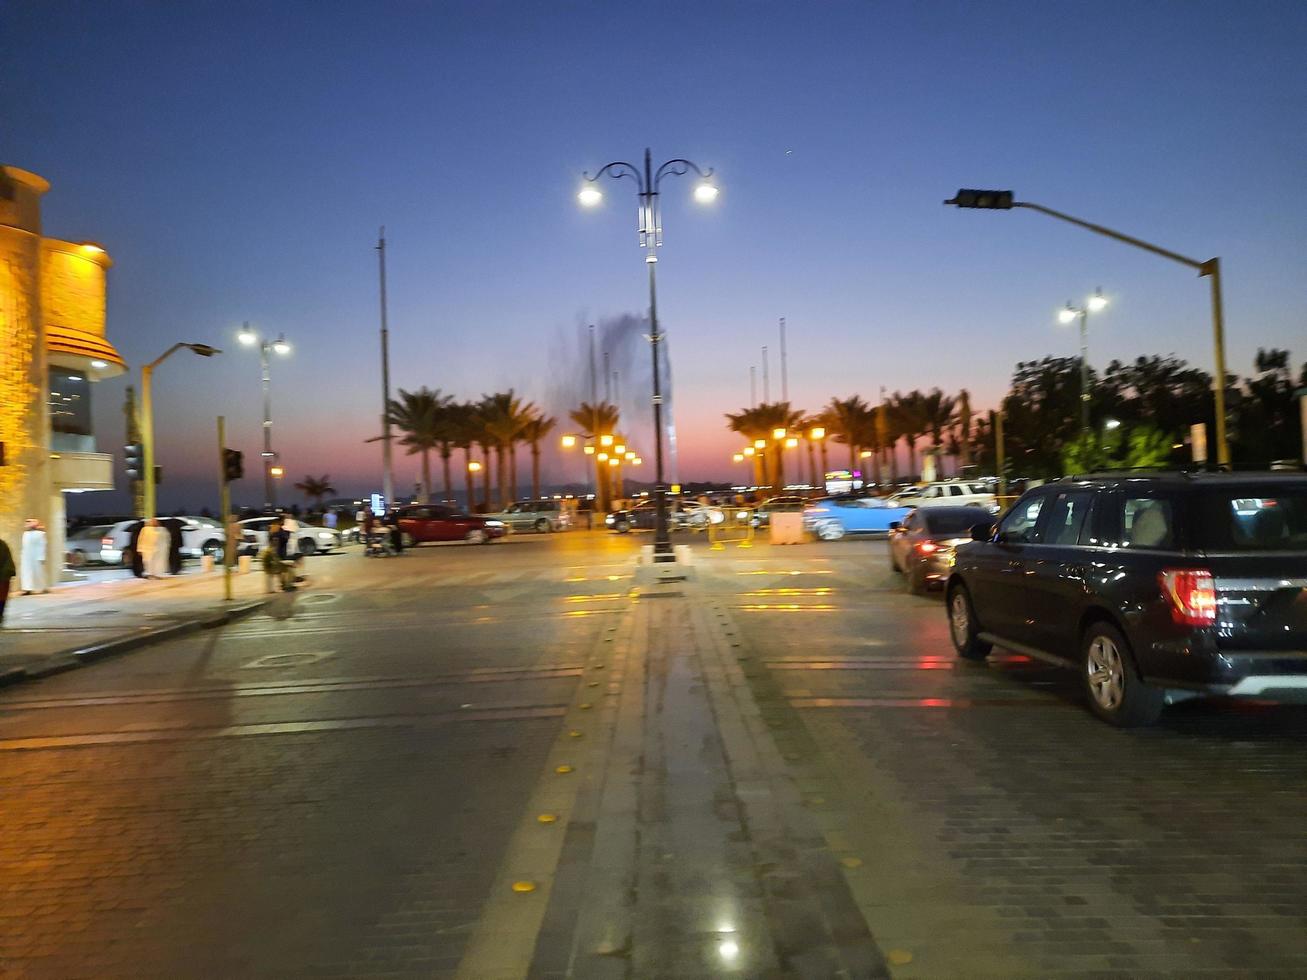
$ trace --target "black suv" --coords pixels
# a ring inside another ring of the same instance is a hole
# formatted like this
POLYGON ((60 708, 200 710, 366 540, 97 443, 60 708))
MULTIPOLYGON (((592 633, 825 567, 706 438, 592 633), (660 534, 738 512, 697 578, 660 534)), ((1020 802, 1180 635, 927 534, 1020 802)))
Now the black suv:
POLYGON ((1027 491, 996 525, 974 528, 972 541, 959 546, 945 589, 951 636, 960 657, 982 660, 994 644, 1080 671, 1091 708, 1106 721, 1124 726, 1154 722, 1164 705, 1189 693, 1266 697, 1285 701, 1307 695, 1307 475, 1265 472, 1094 476, 1067 478, 1027 491))

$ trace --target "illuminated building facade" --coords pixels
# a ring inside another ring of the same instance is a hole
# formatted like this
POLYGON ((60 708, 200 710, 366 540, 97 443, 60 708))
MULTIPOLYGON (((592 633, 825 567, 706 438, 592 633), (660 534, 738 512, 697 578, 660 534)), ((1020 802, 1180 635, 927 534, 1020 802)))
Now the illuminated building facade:
POLYGON ((97 452, 91 424, 91 385, 100 379, 123 373, 127 367, 105 335, 106 273, 112 263, 102 246, 43 237, 39 204, 50 183, 33 173, 7 166, 0 169, 0 442, 4 454, 0 467, 0 534, 17 554, 24 518, 36 517, 46 524, 50 582, 59 582, 65 548, 65 493, 113 489, 113 455, 97 452))

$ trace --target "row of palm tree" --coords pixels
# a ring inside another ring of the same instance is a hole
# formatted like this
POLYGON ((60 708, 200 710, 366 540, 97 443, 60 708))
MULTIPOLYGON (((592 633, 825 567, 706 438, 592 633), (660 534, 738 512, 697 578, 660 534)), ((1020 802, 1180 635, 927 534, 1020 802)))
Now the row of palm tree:
POLYGON ((388 408, 389 423, 398 431, 397 441, 409 455, 421 455, 422 474, 421 487, 425 500, 431 501, 431 454, 439 455, 443 472, 443 499, 452 500, 451 458, 460 450, 464 455, 465 490, 469 510, 477 504, 474 479, 478 469, 482 476, 480 508, 491 508, 492 469, 498 507, 507 506, 518 493, 517 451, 520 446, 529 446, 532 460, 532 496, 540 496, 540 447, 556 426, 556 420, 510 390, 481 396, 478 401, 459 402, 452 396, 424 386, 415 391, 399 390, 398 397, 390 401, 388 408))
POLYGON ((807 444, 809 482, 819 486, 828 468, 828 442, 833 439, 847 447, 849 471, 858 470, 864 452, 869 452, 874 482, 899 481, 897 446, 905 443, 908 475, 918 476, 918 450, 924 442, 934 455, 953 455, 960 467, 971 463, 972 449, 981 435, 971 416, 969 393, 964 390, 954 397, 937 388, 928 391, 896 392, 873 405, 856 394, 846 398, 833 398, 820 411, 808 413, 785 402, 766 403, 725 415, 730 429, 744 436, 753 450, 755 485, 786 486, 784 443, 774 438, 779 429, 807 444), (816 471, 818 449, 821 457, 821 475, 816 471))

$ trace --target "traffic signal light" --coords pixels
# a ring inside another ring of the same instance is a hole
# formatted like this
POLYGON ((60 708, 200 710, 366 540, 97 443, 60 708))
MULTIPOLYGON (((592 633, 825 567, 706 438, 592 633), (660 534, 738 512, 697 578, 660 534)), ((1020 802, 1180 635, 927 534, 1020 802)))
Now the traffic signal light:
POLYGON ((243 452, 231 449, 223 449, 224 478, 228 482, 243 478, 243 452))
POLYGON ((156 486, 162 483, 163 475, 162 467, 159 465, 154 466, 154 482, 156 486))
POLYGON ((130 481, 138 481, 143 478, 144 470, 143 447, 141 443, 132 443, 125 446, 126 475, 130 481))
POLYGON ((982 189, 959 189, 954 199, 944 202, 962 208, 987 209, 1011 209, 1013 205, 1013 191, 982 189))

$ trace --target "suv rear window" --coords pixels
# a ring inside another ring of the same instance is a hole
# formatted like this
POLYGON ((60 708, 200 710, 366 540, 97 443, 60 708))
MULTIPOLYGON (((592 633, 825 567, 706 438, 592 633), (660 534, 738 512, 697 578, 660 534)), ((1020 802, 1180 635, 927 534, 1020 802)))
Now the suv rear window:
POLYGON ((1246 552, 1278 552, 1307 551, 1307 484, 1301 486, 1285 487, 1268 486, 1221 489, 1204 489, 1199 495, 1200 519, 1198 523, 1199 545, 1206 550, 1246 552))
POLYGON ((933 534, 948 534, 969 532, 972 527, 992 523, 994 519, 990 513, 979 507, 973 508, 961 508, 956 510, 949 508, 924 508, 916 513, 924 515, 927 530, 933 534))

